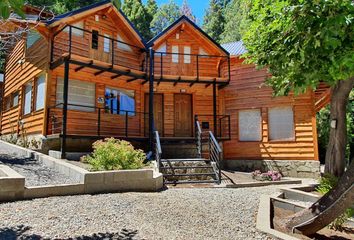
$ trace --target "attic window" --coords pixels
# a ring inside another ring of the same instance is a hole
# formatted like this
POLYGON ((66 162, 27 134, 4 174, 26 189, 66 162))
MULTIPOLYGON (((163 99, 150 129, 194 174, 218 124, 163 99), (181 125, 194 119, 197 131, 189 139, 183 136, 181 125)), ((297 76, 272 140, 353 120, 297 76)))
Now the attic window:
POLYGON ((203 55, 200 57, 209 57, 207 56, 208 54, 201 46, 199 49, 199 55, 203 55))
MULTIPOLYGON (((84 31, 80 29, 84 29, 84 22, 82 21, 78 21, 80 22, 77 22, 73 24, 71 24, 72 28, 72 34, 76 36, 83 37, 84 35, 84 31)), ((69 28, 70 29, 67 25, 64 30, 65 32, 69 32, 69 28)))
POLYGON ((98 49, 98 38, 99 34, 97 30, 92 30, 92 49, 98 49))
POLYGON ((157 57, 163 55, 161 56, 166 56, 167 48, 166 42, 164 42, 164 43, 160 45, 160 46, 156 51, 157 53, 155 54, 157 57), (165 54, 160 54, 163 53, 165 54))
POLYGON ((28 32, 26 41, 26 45, 27 49, 28 49, 41 38, 41 35, 37 32, 32 30, 28 32))
POLYGON ((120 49, 126 51, 132 52, 133 51, 131 47, 127 44, 124 41, 120 34, 118 34, 117 36, 118 42, 117 40, 117 45, 118 49, 120 49))

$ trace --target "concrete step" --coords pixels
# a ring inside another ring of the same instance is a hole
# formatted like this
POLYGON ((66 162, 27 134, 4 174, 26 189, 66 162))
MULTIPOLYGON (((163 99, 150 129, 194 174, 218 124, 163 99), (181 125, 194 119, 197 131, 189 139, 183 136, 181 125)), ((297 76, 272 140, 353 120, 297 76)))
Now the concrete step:
POLYGON ((201 158, 188 158, 184 159, 161 159, 161 162, 169 162, 167 161, 172 162, 210 162, 210 160, 209 159, 201 158))
POLYGON ((215 173, 187 173, 185 174, 164 174, 165 177, 180 177, 195 176, 215 176, 215 173))
POLYGON ((176 181, 165 181, 165 184, 193 184, 210 183, 217 183, 217 180, 178 180, 176 181))
MULTIPOLYGON (((173 166, 174 169, 211 169, 214 167, 210 166, 173 166)), ((166 167, 161 167, 160 169, 164 170, 168 170, 172 169, 168 166, 166 167)))

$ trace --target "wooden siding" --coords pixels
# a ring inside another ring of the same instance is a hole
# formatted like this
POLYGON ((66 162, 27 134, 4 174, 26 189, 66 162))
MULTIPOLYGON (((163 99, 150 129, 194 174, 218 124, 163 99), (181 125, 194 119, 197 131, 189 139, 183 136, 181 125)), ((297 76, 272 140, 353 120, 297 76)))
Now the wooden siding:
POLYGON ((268 75, 267 70, 256 70, 254 65, 248 65, 242 64, 242 60, 236 58, 232 58, 231 69, 231 80, 230 84, 222 90, 224 106, 224 112, 231 115, 231 134, 232 140, 223 142, 224 155, 225 159, 255 159, 314 160, 318 160, 317 151, 317 142, 316 123, 314 105, 314 94, 311 92, 295 97, 291 94, 286 97, 272 97, 272 89, 263 85, 265 79, 268 75), (279 106, 289 106, 293 107, 294 115, 295 141, 269 141, 268 110, 271 107, 277 107, 279 106), (238 111, 247 109, 260 109, 262 117, 262 141, 256 142, 245 142, 239 141, 238 120, 238 111))
POLYGON ((7 58, 5 72, 5 78, 4 97, 7 97, 17 91, 19 92, 19 102, 18 106, 2 112, 1 126, 1 134, 10 134, 17 133, 21 134, 21 128, 19 124, 19 121, 23 122, 23 128, 27 134, 42 134, 43 130, 44 109, 34 112, 34 104, 35 94, 34 81, 37 76, 43 72, 48 71, 49 51, 47 41, 43 38, 36 42, 28 49, 26 49, 26 40, 24 39, 18 42, 11 53, 7 58), (31 113, 24 116, 22 107, 23 105, 23 88, 25 84, 32 84, 32 102, 31 113))

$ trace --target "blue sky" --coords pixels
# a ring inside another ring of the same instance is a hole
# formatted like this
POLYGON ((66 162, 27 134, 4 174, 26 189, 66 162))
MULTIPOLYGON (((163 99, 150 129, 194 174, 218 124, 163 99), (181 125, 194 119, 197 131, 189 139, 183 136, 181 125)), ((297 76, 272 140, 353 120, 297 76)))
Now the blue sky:
MULTIPOLYGON (((198 20, 198 24, 200 24, 201 25, 203 21, 203 17, 206 9, 207 9, 209 2, 209 0, 187 0, 187 2, 191 7, 194 14, 197 18, 198 20)), ((157 4, 160 5, 166 3, 167 3, 171 0, 156 0, 157 4)), ((174 1, 177 5, 181 6, 183 2, 183 0, 174 0, 174 1)), ((145 4, 147 0, 143 0, 143 1, 145 4)))

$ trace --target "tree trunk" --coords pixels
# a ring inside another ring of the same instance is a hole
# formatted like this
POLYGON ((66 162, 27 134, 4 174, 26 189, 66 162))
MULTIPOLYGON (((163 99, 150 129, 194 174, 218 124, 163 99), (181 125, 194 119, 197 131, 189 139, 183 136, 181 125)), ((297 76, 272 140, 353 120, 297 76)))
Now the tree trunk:
POLYGON ((354 77, 344 81, 339 81, 331 90, 330 117, 331 121, 329 141, 327 147, 326 155, 325 160, 325 173, 329 173, 337 177, 339 177, 343 175, 345 168, 345 152, 347 139, 346 112, 346 108, 350 92, 354 86, 354 77))
POLYGON ((339 216, 344 213, 346 209, 352 207, 354 200, 354 162, 352 162, 348 169, 344 174, 339 180, 337 186, 330 191, 321 198, 308 209, 299 212, 293 215, 289 218, 284 221, 285 225, 283 230, 290 232, 299 232, 303 234, 308 236, 314 234, 318 231, 325 227, 332 222, 339 216))

